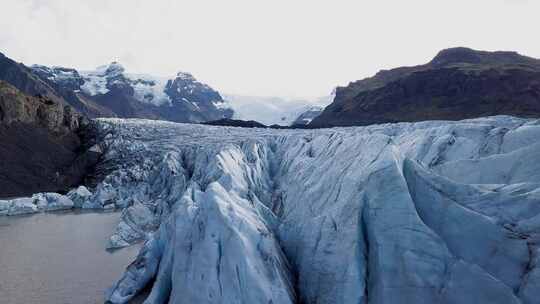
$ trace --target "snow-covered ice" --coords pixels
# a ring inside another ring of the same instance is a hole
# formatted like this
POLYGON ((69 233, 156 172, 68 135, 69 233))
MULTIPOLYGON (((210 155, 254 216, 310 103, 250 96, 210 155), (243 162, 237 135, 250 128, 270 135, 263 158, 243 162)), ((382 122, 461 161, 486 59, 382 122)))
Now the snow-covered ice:
POLYGON ((93 195, 85 186, 80 186, 77 188, 72 190, 65 195, 51 192, 37 193, 29 197, 24 197, 5 200, 0 200, 0 215, 16 215, 29 214, 41 212, 65 210, 76 208, 82 208, 83 204, 93 195))
POLYGON ((65 210, 74 208, 74 203, 69 197, 56 193, 40 193, 33 196, 34 202, 37 205, 38 209, 48 211, 65 210))
POLYGON ((86 201, 92 196, 92 193, 84 186, 80 186, 77 188, 72 190, 67 193, 67 197, 73 202, 73 207, 76 208, 81 208, 86 201))
POLYGON ((80 73, 84 80, 82 87, 81 85, 81 90, 85 93, 91 96, 105 94, 109 92, 109 90, 107 87, 107 75, 108 65, 98 67, 95 71, 81 71, 80 73))
POLYGON ((17 198, 12 200, 11 200, 4 204, 4 208, 8 207, 7 208, 7 215, 17 215, 30 214, 39 212, 39 210, 35 199, 31 198, 17 198))
POLYGON ((145 74, 126 74, 125 76, 129 79, 134 90, 134 97, 138 100, 144 103, 152 104, 158 106, 166 105, 170 105, 171 101, 169 97, 165 92, 165 88, 170 78, 164 77, 158 77, 145 74))

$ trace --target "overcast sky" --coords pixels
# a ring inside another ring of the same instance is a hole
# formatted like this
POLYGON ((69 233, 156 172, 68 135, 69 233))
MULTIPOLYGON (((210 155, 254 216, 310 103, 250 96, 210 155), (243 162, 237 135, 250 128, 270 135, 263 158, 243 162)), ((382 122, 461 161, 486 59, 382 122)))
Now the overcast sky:
POLYGON ((195 0, 183 1, 161 0, 1 0, 0 21, 0 52, 26 64, 38 63, 88 69, 116 60, 123 64, 129 72, 154 74, 164 76, 173 75, 180 70, 191 72, 199 79, 225 93, 252 95, 308 97, 326 95, 336 86, 374 74, 377 70, 428 62, 440 49, 456 46, 465 46, 486 50, 514 50, 533 57, 540 57, 540 43, 538 39, 540 4, 539 0, 373 0, 369 1, 355 0, 265 0, 195 0))

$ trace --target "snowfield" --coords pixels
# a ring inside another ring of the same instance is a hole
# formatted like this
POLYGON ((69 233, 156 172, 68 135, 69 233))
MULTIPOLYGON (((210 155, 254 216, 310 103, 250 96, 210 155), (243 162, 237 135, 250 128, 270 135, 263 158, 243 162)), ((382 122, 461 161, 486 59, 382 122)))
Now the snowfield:
POLYGON ((469 303, 534 304, 540 296, 540 121, 499 116, 456 122, 436 122, 406 123, 314 130, 280 130, 219 127, 139 120, 99 119, 105 160, 101 167, 111 172, 90 195, 81 189, 76 204, 86 208, 124 208, 121 222, 110 239, 110 247, 122 247, 141 240, 147 240, 138 257, 108 292, 107 298, 112 303, 125 303, 150 283, 151 292, 145 303, 430 303, 469 303))
MULTIPOLYGON (((276 97, 244 96, 227 94, 223 96, 228 106, 234 110, 234 119, 247 120, 254 120, 268 126, 275 125, 289 126, 295 123, 300 116, 307 112, 311 112, 312 116, 320 114, 324 108, 332 102, 335 96, 335 91, 331 95, 318 98, 311 98, 300 99, 276 97)), ((308 123, 314 117, 310 117, 303 123, 308 123)))

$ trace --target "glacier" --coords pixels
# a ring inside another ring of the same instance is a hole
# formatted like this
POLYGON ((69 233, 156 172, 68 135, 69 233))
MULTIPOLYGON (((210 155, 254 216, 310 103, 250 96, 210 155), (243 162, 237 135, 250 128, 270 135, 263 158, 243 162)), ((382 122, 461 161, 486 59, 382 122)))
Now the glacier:
POLYGON ((124 303, 148 286, 152 289, 145 303, 507 303, 534 303, 539 295, 540 277, 538 239, 540 228, 540 121, 500 116, 455 122, 431 122, 388 124, 364 127, 311 130, 278 130, 217 127, 150 121, 106 119, 100 120, 108 166, 113 168, 87 203, 102 209, 112 204, 124 209, 121 222, 111 238, 111 247, 123 247, 140 240, 147 240, 138 257, 108 293, 110 303, 124 303))
MULTIPOLYGON (((125 303, 144 290, 151 290, 145 303, 498 303, 534 304, 540 294, 540 120, 497 116, 461 121, 434 121, 309 130, 244 129, 132 119, 98 119, 99 144, 105 158, 96 169, 107 174, 92 192, 84 188, 75 189, 68 194, 74 208, 123 209, 120 222, 110 238, 109 248, 118 248, 145 241, 139 255, 107 292, 108 303, 125 303)), ((58 197, 49 194, 51 202, 60 201, 58 197)), ((0 201, 0 214, 7 208, 0 201)), ((32 209, 23 201, 20 206, 32 209)))

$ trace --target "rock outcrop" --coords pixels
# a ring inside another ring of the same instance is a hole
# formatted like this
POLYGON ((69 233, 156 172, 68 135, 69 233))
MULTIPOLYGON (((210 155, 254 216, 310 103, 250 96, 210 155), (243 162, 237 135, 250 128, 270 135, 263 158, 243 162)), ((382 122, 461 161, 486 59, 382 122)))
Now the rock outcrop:
POLYGON ((310 125, 314 127, 364 125, 404 121, 409 122, 429 120, 456 120, 495 115, 511 115, 521 117, 540 117, 540 60, 522 56, 513 52, 489 52, 477 51, 465 48, 455 48, 441 51, 432 61, 424 65, 380 71, 375 76, 354 82, 345 87, 337 87, 335 100, 310 125))
POLYGON ((251 120, 249 121, 234 119, 221 119, 219 120, 206 122, 202 124, 208 125, 219 126, 231 126, 235 127, 254 128, 266 128, 267 126, 256 121, 251 120))
POLYGON ((84 131, 90 128, 89 123, 72 108, 57 100, 41 95, 33 96, 25 94, 6 82, 0 80, 0 158, 2 162, 0 169, 0 197, 19 196, 44 191, 65 191, 72 186, 80 184, 85 176, 87 168, 96 162, 98 156, 91 152, 85 153, 85 146, 81 141, 84 131))

